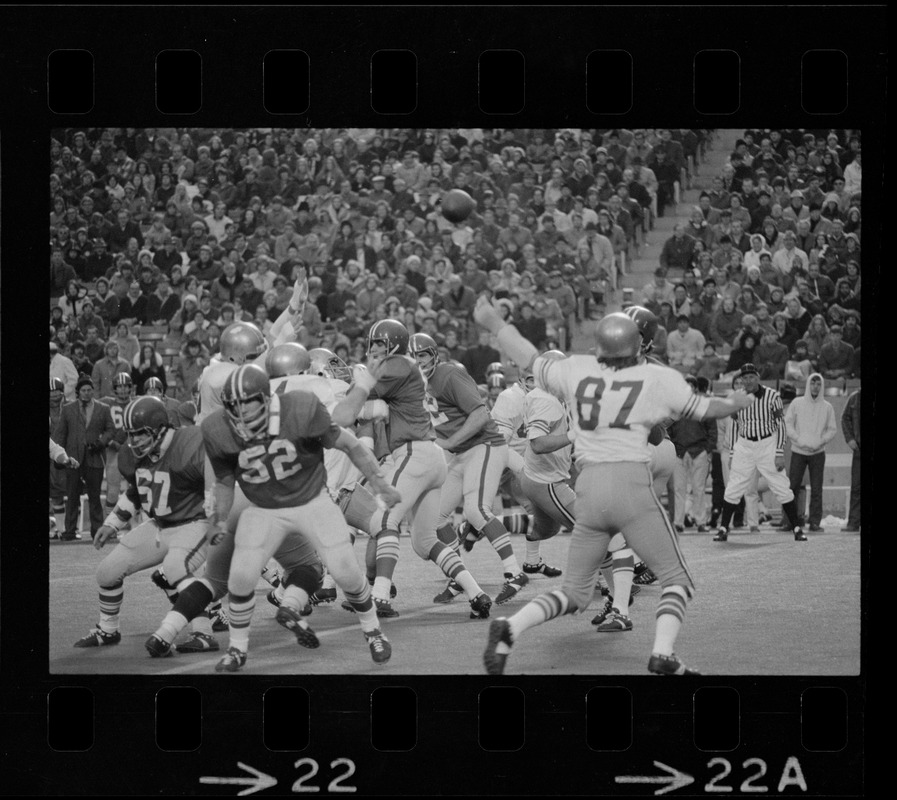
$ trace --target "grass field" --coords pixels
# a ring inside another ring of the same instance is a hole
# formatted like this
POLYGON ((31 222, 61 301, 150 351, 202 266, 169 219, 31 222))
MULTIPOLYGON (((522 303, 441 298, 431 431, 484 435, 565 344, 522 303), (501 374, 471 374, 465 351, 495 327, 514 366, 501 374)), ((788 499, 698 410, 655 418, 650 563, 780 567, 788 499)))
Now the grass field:
MULTIPOLYGON (((676 647, 682 659, 709 675, 854 675, 860 670, 860 537, 833 529, 813 535, 808 543, 795 543, 790 535, 764 528, 759 534, 734 532, 726 544, 713 543, 709 534, 684 533, 680 541, 698 587, 676 647)), ((274 609, 264 599, 266 584, 260 584, 246 672, 256 674, 381 674, 480 674, 488 621, 470 620, 467 604, 461 597, 445 607, 430 602, 445 584, 436 567, 413 556, 409 539, 403 536, 396 580, 399 592, 394 604, 401 617, 382 622, 393 647, 393 659, 384 667, 374 666, 354 615, 334 604, 318 607, 308 620, 322 642, 317 650, 302 649, 273 619, 274 609)), ((126 580, 121 624, 122 642, 114 647, 85 650, 71 647, 97 620, 97 589, 93 572, 103 556, 87 543, 52 543, 50 549, 50 672, 56 674, 209 674, 221 653, 150 659, 142 645, 169 607, 145 571, 126 580)), ((589 623, 603 602, 597 595, 585 615, 567 616, 528 631, 517 643, 508 661, 507 674, 644 674, 653 639, 654 613, 659 587, 643 587, 632 608, 633 632, 598 635, 589 623)), ((499 561, 487 542, 479 542, 465 560, 485 590, 494 597, 501 583, 499 561)), ((560 585, 560 580, 537 577, 510 603, 492 608, 492 616, 508 616, 539 593, 560 585)), ((563 534, 543 544, 545 561, 564 568, 569 537, 563 534)), ((511 537, 519 560, 523 561, 524 538, 511 537)), ((359 558, 363 558, 365 538, 355 543, 359 558)), ((225 649, 227 633, 216 635, 225 649)))

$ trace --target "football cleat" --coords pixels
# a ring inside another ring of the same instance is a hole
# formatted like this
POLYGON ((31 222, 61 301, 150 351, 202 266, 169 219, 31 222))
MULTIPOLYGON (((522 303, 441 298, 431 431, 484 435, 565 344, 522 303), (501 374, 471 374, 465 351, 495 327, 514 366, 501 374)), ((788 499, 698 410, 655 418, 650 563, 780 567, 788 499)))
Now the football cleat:
POLYGON ((237 672, 244 666, 247 660, 247 654, 235 647, 231 646, 215 667, 215 672, 237 672))
POLYGON ((553 567, 542 561, 537 564, 530 564, 524 563, 522 566, 523 572, 530 574, 538 574, 540 573, 547 577, 551 578, 560 576, 563 573, 561 569, 553 567))
POLYGON ((115 631, 111 633, 104 631, 98 627, 93 629, 85 636, 75 642, 73 646, 79 648, 99 647, 119 644, 121 640, 121 635, 119 631, 115 631))
POLYGON ((318 648, 320 643, 314 631, 309 627, 308 623, 301 619, 301 614, 289 607, 285 606, 281 606, 278 610, 275 616, 277 623, 289 630, 296 636, 297 642, 301 646, 312 649, 318 648))
POLYGON ((369 647, 373 661, 378 664, 385 664, 391 658, 391 646, 389 641, 379 628, 364 633, 365 639, 369 647))
POLYGON ((189 639, 182 643, 175 645, 174 649, 180 653, 198 653, 218 651, 220 648, 218 641, 212 636, 194 630, 189 639))
POLYGON ((522 572, 515 576, 511 576, 506 573, 506 580, 499 594, 495 600, 496 604, 500 605, 510 600, 519 593, 519 592, 529 581, 529 577, 522 572))
POLYGON ((492 600, 486 593, 482 592, 469 602, 471 610, 470 619, 485 619, 489 617, 489 613, 492 605, 492 600))
POLYGON ((804 533, 802 527, 796 527, 794 530, 794 540, 797 541, 804 541, 802 542, 809 541, 807 537, 804 533))
POLYGON ((166 642, 155 634, 152 634, 146 641, 144 645, 150 656, 154 658, 161 658, 174 656, 173 654, 170 643, 166 642))
POLYGON ((510 625, 507 619, 502 617, 494 620, 490 624, 486 648, 484 652, 483 659, 487 674, 494 675, 499 675, 503 674, 507 657, 513 644, 510 625))
POLYGON ((276 593, 276 589, 272 589, 266 594, 266 598, 268 602, 272 605, 277 608, 281 608, 281 602, 276 593))
POLYGON ((603 622, 597 625, 596 632, 627 632, 633 630, 633 625, 629 617, 622 614, 614 607, 603 622))
POLYGON ((210 616, 212 620, 212 628, 213 632, 223 632, 229 630, 229 617, 222 604, 218 602, 210 606, 210 616))
POLYGON ((392 607, 389 600, 383 600, 379 598, 372 598, 376 609, 377 615, 380 618, 387 618, 398 617, 399 613, 392 607))
POLYGON ((446 604, 451 602, 460 594, 464 592, 461 586, 453 580, 449 580, 443 591, 438 594, 433 598, 433 602, 439 604, 446 604))
POLYGON ((725 527, 720 527, 717 532, 717 534, 713 537, 713 541, 718 542, 726 542, 728 538, 728 529, 725 527))
POLYGON ((701 673, 696 670, 689 668, 674 654, 668 655, 652 654, 648 663, 648 671, 656 674, 665 675, 694 676, 699 676, 701 673))
POLYGON ((337 595, 335 586, 330 588, 320 588, 310 596, 310 601, 312 605, 326 604, 335 602, 337 595))
POLYGON ((349 600, 345 600, 341 605, 341 608, 352 613, 356 613, 356 610, 349 600))
POLYGON ((601 625, 614 610, 612 598, 609 597, 606 601, 601 611, 591 620, 591 624, 596 625, 601 625))

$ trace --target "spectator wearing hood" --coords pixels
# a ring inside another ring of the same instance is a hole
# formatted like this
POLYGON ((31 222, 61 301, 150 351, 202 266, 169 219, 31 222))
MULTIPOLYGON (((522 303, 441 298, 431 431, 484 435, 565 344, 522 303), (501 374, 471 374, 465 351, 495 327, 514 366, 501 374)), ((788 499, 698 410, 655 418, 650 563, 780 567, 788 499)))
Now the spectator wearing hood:
POLYGON ((796 398, 788 407, 785 413, 785 424, 788 437, 791 443, 791 455, 789 473, 792 491, 796 494, 803 483, 804 474, 809 468, 810 490, 809 531, 821 531, 823 483, 825 460, 825 446, 836 436, 837 428, 833 406, 824 399, 824 376, 815 371, 809 377, 806 383, 804 396, 796 398))

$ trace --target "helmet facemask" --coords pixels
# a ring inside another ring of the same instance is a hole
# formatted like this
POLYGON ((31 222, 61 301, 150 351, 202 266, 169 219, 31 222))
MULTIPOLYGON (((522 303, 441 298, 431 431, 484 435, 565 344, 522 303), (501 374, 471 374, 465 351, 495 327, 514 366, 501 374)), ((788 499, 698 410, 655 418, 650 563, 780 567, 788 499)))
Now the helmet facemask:
POLYGON ((225 412, 236 434, 244 441, 249 442, 264 438, 267 433, 270 403, 270 397, 261 392, 244 398, 224 401, 225 412), (260 405, 247 409, 246 406, 260 401, 260 405))
POLYGON ((163 439, 169 428, 168 426, 162 426, 156 430, 150 427, 144 427, 137 429, 131 429, 127 431, 128 443, 135 456, 138 460, 149 456, 158 458, 158 451, 163 439))
POLYGON ((425 378, 430 379, 434 373, 438 363, 438 354, 430 347, 425 349, 417 350, 414 354, 415 360, 425 378), (421 358, 425 356, 429 356, 429 358, 421 358))

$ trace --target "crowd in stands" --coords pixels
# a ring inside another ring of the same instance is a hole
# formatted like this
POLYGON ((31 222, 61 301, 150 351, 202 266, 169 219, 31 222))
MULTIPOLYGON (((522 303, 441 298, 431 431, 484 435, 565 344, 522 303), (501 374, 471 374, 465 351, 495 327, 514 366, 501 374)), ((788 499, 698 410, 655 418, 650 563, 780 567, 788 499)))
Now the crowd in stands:
MULTIPOLYGON (((51 336, 60 353, 89 375, 103 359, 120 361, 140 380, 159 375, 172 394, 185 399, 231 321, 252 320, 265 331, 286 307, 296 278, 309 275, 309 294, 299 338, 307 347, 326 346, 352 364, 362 359, 365 333, 376 319, 394 318, 437 339, 444 356, 477 370, 480 360, 496 346, 471 323, 474 303, 485 290, 536 347, 569 349, 578 324, 601 317, 653 225, 692 181, 715 132, 706 130, 468 129, 68 129, 52 132, 50 191, 51 336), (453 225, 440 212, 441 197, 453 187, 469 192, 477 206, 465 221, 453 225), (166 331, 153 343, 140 336, 147 326, 166 331), (178 355, 163 365, 161 351, 178 355)), ((656 273, 638 300, 662 319, 654 353, 681 371, 714 379, 749 361, 763 368, 763 378, 795 378, 819 369, 826 377, 859 377, 861 258, 861 150, 856 131, 745 131, 720 174, 713 177, 692 213, 663 246, 656 273)))

